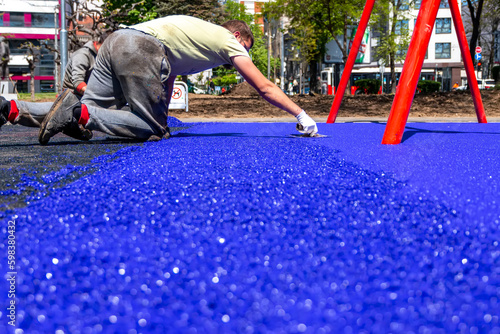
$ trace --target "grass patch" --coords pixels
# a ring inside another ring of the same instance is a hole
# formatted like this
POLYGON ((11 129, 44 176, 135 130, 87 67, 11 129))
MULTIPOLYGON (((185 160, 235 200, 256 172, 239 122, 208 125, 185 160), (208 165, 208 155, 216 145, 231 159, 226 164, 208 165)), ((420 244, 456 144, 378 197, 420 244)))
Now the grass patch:
MULTIPOLYGON (((41 102, 54 101, 55 99, 57 94, 54 92, 48 92, 46 93, 35 93, 35 100, 34 102, 41 102)), ((22 101, 24 101, 33 102, 31 97, 31 93, 19 93, 18 95, 18 99, 22 101)))

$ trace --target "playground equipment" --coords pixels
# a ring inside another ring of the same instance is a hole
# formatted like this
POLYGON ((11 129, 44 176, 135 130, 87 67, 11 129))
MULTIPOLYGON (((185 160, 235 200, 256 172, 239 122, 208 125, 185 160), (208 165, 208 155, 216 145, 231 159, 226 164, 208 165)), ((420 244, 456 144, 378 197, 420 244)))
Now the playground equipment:
MULTIPOLYGON (((430 38, 439 8, 440 0, 422 0, 421 5, 405 61, 384 134, 382 144, 400 144, 415 92, 430 38)), ((448 0, 463 59, 466 72, 474 103, 476 113, 479 123, 487 123, 483 105, 474 70, 472 59, 469 52, 466 36, 458 5, 456 0, 448 0)), ((355 60, 374 5, 375 0, 367 0, 353 42, 330 112, 327 123, 334 123, 350 76, 352 71, 355 60)))

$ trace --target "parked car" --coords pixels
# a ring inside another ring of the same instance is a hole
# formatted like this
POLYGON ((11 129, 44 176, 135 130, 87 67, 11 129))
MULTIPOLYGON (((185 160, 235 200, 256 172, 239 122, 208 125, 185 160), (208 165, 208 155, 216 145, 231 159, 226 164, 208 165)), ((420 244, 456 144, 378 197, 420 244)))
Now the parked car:
MULTIPOLYGON (((492 79, 477 79, 479 89, 486 89, 493 88, 495 85, 495 81, 492 79)), ((458 91, 462 91, 468 89, 468 85, 466 84, 467 85, 460 86, 455 89, 458 91)))
POLYGON ((195 86, 192 86, 192 93, 199 94, 206 94, 206 91, 195 86))
POLYGON ((495 85, 495 81, 492 79, 479 79, 478 82, 479 89, 486 89, 493 88, 495 85))

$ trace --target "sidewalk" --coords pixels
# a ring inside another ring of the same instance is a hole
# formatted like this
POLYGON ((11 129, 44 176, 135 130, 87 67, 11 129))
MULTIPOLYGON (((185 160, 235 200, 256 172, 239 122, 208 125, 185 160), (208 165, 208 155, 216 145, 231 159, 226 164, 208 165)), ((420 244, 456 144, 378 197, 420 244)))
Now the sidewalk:
MULTIPOLYGON (((250 118, 243 118, 239 117, 231 118, 205 117, 189 117, 187 112, 185 117, 181 114, 177 114, 174 116, 183 122, 190 123, 212 123, 216 122, 229 123, 295 123, 296 119, 293 117, 272 117, 250 118)), ((477 117, 409 117, 407 123, 477 123, 477 117)), ((380 117, 337 117, 336 123, 386 123, 388 118, 380 117)), ((500 117, 487 117, 488 123, 500 123, 500 117)), ((326 123, 327 117, 318 117, 312 116, 315 121, 319 123, 326 123)))

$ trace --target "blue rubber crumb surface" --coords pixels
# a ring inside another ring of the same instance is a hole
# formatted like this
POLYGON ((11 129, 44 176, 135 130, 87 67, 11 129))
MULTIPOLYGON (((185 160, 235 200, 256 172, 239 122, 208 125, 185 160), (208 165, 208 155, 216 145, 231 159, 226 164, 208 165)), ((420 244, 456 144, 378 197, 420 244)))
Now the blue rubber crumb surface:
MULTIPOLYGON (((478 204, 480 189, 463 199, 443 191, 447 182, 455 190, 460 183, 467 189, 473 187, 469 180, 451 182, 453 176, 443 175, 444 181, 429 182, 418 166, 433 166, 435 173, 449 168, 433 161, 431 153, 418 161, 412 174, 404 175, 390 163, 403 165, 411 152, 419 148, 415 135, 399 147, 380 147, 381 131, 374 125, 348 125, 324 132, 329 138, 288 138, 292 125, 203 124, 177 134, 173 138, 123 152, 103 161, 98 171, 69 184, 11 214, 10 219, 16 221, 18 325, 25 333, 170 333, 303 333, 499 333, 500 286, 499 203, 490 190, 483 190, 490 211, 475 211, 470 202, 478 204), (358 141, 339 135, 357 130, 358 141)), ((0 331, 7 331, 7 299, 2 297, 0 331)), ((423 145, 441 152, 451 138, 423 145)), ((1 247, 0 269, 6 273, 6 242, 1 247)), ((493 181, 477 181, 498 188, 497 172, 492 170, 493 181)), ((468 166, 454 169, 461 176, 467 176, 468 166)), ((6 296, 7 280, 0 280, 0 291, 6 296)), ((494 155, 487 155, 481 159, 499 161, 494 155)), ((500 134, 499 126, 490 131, 500 134)))

